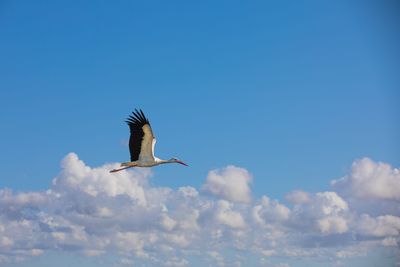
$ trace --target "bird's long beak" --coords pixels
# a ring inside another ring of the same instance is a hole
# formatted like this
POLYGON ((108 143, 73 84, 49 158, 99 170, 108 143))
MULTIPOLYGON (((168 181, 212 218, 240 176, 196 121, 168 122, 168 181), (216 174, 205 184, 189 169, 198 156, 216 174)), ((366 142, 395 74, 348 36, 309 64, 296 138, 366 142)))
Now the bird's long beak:
POLYGON ((189 166, 183 162, 179 160, 176 161, 176 162, 185 166, 189 166))

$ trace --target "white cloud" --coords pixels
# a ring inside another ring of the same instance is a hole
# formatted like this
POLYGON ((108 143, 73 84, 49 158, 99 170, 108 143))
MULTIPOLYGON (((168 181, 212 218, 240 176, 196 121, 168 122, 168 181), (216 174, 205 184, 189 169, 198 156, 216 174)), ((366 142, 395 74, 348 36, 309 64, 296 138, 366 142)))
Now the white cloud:
POLYGON ((0 190, 0 205, 2 206, 13 207, 23 207, 28 206, 33 207, 44 204, 46 200, 46 197, 42 194, 37 192, 19 193, 15 194, 10 190, 6 189, 4 190, 0 190))
POLYGON ((143 169, 139 172, 135 172, 135 179, 132 179, 131 175, 127 172, 119 172, 115 174, 114 179, 110 179, 109 169, 111 165, 93 169, 85 165, 83 161, 79 160, 78 156, 73 153, 69 153, 62 161, 62 166, 63 170, 53 181, 54 189, 57 191, 81 191, 95 197, 100 194, 105 194, 110 197, 114 197, 120 195, 126 195, 135 200, 141 205, 146 205, 146 199, 143 186, 149 174, 148 169, 143 169))
POLYGON ((286 221, 289 217, 290 215, 290 211, 287 207, 275 200, 271 201, 267 196, 263 196, 261 199, 261 203, 257 205, 253 208, 253 218, 257 223, 264 224, 275 222, 277 221, 280 222, 286 221))
POLYGON ((49 251, 66 251, 92 257, 100 257, 111 254, 118 255, 117 264, 127 265, 131 264, 157 266, 192 266, 191 257, 204 260, 203 264, 226 266, 246 266, 246 262, 256 255, 261 259, 261 264, 271 265, 270 259, 292 258, 345 259, 362 255, 377 247, 390 251, 398 251, 400 240, 400 207, 396 189, 399 171, 385 164, 368 160, 356 161, 350 174, 343 179, 333 182, 333 191, 310 193, 296 189, 285 197, 292 205, 288 206, 265 195, 260 198, 252 197, 250 188, 251 176, 246 169, 231 166, 210 172, 201 191, 189 186, 174 189, 151 186, 148 180, 152 173, 147 169, 135 169, 114 174, 108 172, 118 164, 109 164, 96 168, 91 168, 78 158, 76 154, 70 153, 62 162, 62 170, 53 181, 53 185, 46 192, 14 192, 8 189, 0 190, 0 265, 44 254, 49 251), (379 183, 379 189, 374 188, 379 183))
POLYGON ((342 191, 355 197, 368 199, 372 198, 394 200, 400 200, 400 170, 396 168, 393 168, 388 164, 380 162, 375 162, 368 158, 364 158, 360 160, 357 160, 353 163, 351 173, 341 179, 332 181, 332 185, 342 191))
POLYGON ((308 193, 301 190, 295 190, 286 195, 286 199, 293 204, 305 204, 310 202, 311 200, 310 196, 308 193))
POLYGON ((163 213, 161 215, 161 224, 164 228, 166 230, 171 231, 176 225, 177 224, 175 220, 171 219, 167 214, 163 213))
POLYGON ((347 221, 343 218, 341 217, 332 216, 320 219, 317 221, 320 231, 325 234, 328 233, 343 233, 347 231, 348 230, 347 221))
POLYGON ((189 262, 185 259, 180 259, 176 257, 174 257, 170 259, 165 262, 164 265, 166 266, 181 267, 188 266, 189 262))
POLYGON ((359 220, 358 229, 361 234, 365 235, 369 235, 374 236, 381 237, 400 236, 400 217, 391 215, 379 216, 375 218, 371 217, 366 214, 362 214, 359 220))
POLYGON ((223 200, 219 200, 217 204, 217 209, 215 215, 215 217, 218 223, 226 225, 232 228, 243 228, 247 225, 246 224, 242 216, 239 212, 235 211, 232 210, 232 204, 227 201, 223 200))
POLYGON ((252 179, 250 174, 247 170, 233 166, 229 166, 221 170, 216 170, 210 171, 206 179, 206 182, 202 189, 214 195, 225 199, 231 201, 248 203, 251 199, 251 191, 249 185, 252 179))
POLYGON ((348 210, 348 206, 345 200, 344 200, 334 192, 322 192, 318 193, 317 193, 314 202, 313 206, 325 215, 328 215, 340 213, 340 212, 348 210))
POLYGON ((398 246, 398 242, 397 242, 396 238, 392 237, 389 237, 382 240, 382 245, 385 246, 394 246, 394 247, 398 246))
POLYGON ((333 234, 344 233, 349 230, 348 224, 349 216, 350 217, 348 203, 334 192, 320 192, 310 196, 310 202, 295 205, 292 212, 291 223, 295 225, 300 229, 307 231, 314 229, 323 234, 333 234))
POLYGON ((217 251, 210 251, 209 253, 208 251, 208 256, 214 260, 212 261, 215 261, 218 266, 223 266, 225 265, 225 261, 223 256, 217 251))

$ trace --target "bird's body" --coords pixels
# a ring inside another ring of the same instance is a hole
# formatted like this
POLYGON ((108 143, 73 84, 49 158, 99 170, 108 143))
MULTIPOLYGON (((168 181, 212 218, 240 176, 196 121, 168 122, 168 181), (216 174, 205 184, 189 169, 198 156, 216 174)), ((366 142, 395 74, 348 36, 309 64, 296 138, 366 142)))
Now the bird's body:
POLYGON ((122 163, 121 166, 122 168, 112 170, 109 172, 115 172, 129 168, 134 167, 151 167, 162 164, 169 163, 179 163, 183 165, 188 166, 186 164, 176 158, 172 158, 168 160, 163 160, 158 158, 154 156, 154 149, 156 141, 151 128, 149 120, 145 116, 142 110, 135 109, 126 121, 130 129, 130 133, 129 148, 131 157, 131 161, 122 163))

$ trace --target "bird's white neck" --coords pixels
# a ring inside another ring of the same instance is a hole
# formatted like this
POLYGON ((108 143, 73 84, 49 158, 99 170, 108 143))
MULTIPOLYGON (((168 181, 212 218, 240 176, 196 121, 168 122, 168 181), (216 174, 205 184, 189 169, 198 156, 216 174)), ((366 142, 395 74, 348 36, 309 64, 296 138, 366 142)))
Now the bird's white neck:
POLYGON ((159 164, 173 163, 175 162, 171 159, 167 160, 156 158, 155 161, 159 164))

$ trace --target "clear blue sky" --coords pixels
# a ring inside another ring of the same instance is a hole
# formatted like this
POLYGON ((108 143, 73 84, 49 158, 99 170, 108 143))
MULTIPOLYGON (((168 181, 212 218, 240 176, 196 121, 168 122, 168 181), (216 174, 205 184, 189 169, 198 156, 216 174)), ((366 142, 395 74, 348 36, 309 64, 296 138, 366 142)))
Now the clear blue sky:
POLYGON ((0 143, 0 158, 2 168, 0 186, 20 190, 45 189, 59 170, 59 161, 71 150, 91 166, 128 159, 128 152, 125 145, 129 132, 123 121, 134 107, 142 108, 150 119, 158 139, 157 154, 161 157, 177 156, 187 161, 192 167, 177 169, 175 165, 156 169, 155 184, 174 186, 190 184, 198 187, 210 169, 232 164, 245 167, 254 174, 254 191, 281 198, 283 193, 298 187, 312 191, 325 186, 330 179, 342 176, 353 160, 365 156, 395 164, 399 161, 399 34, 395 6, 366 2, 359 3, 346 1, 298 3, 294 1, 280 2, 207 1, 197 2, 134 1, 122 3, 69 1, 64 3, 43 1, 28 2, 3 1, 0 5, 0 123, 2 127, 0 143))
MULTIPOLYGON (((399 166, 400 154, 399 102, 400 98, 400 56, 399 5, 392 1, 59 1, 0 1, 0 123, 1 127, 0 150, 0 188, 9 188, 16 191, 40 191, 48 189, 52 180, 60 171, 60 161, 68 152, 74 152, 90 166, 100 166, 106 163, 127 161, 129 157, 127 145, 129 134, 124 120, 134 108, 142 108, 150 120, 157 139, 156 155, 162 158, 178 157, 189 164, 190 168, 174 165, 155 168, 151 183, 155 186, 179 187, 188 185, 199 189, 210 170, 230 165, 246 168, 253 176, 252 190, 257 198, 264 194, 282 201, 288 192, 297 189, 313 192, 329 190, 329 182, 346 174, 355 159, 365 157, 399 166)), ((50 253, 47 259, 59 258, 50 253)))

